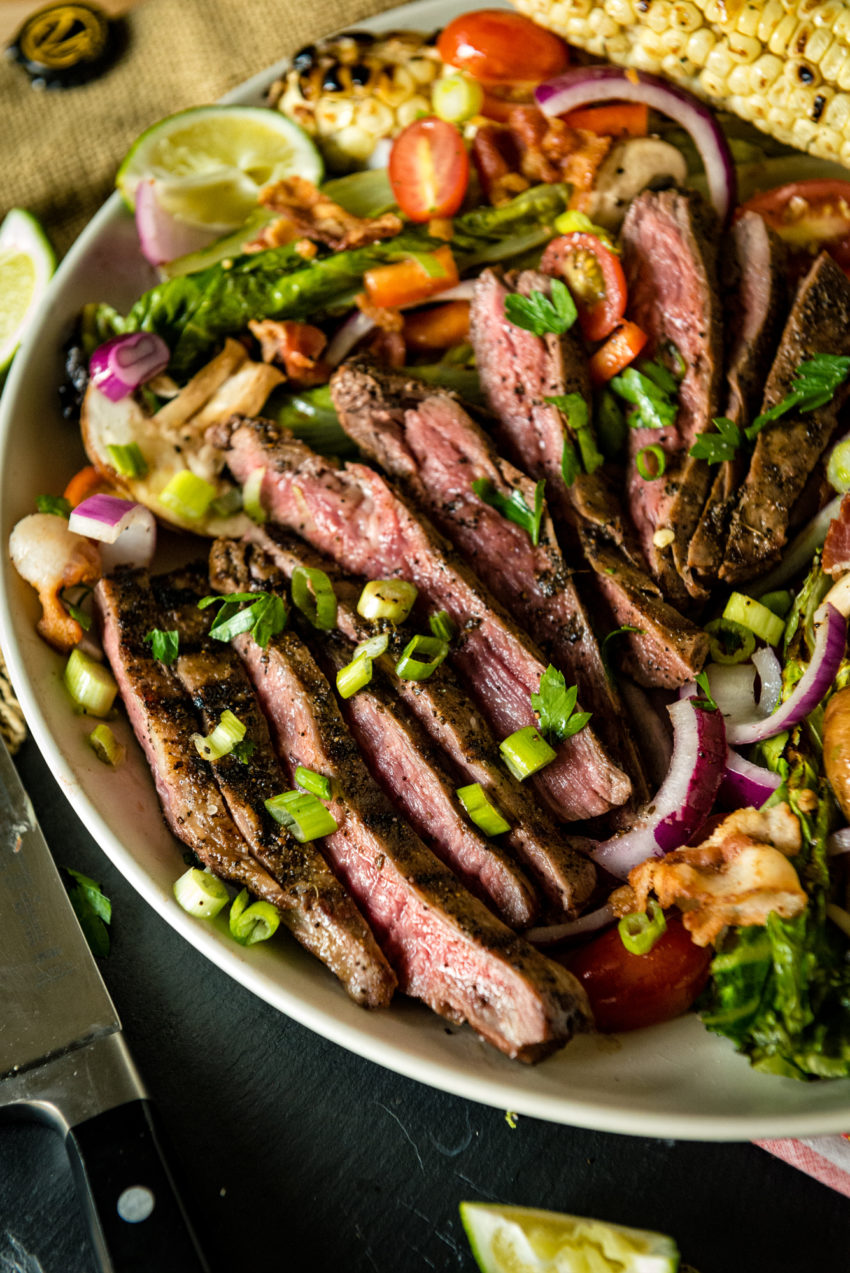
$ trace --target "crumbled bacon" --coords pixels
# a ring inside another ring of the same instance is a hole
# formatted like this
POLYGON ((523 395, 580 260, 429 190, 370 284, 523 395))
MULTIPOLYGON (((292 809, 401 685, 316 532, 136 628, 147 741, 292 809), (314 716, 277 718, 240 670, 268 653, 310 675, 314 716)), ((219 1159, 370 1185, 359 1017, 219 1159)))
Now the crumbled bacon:
POLYGON ((548 118, 534 106, 520 105, 509 111, 507 127, 489 123, 479 128, 473 141, 472 154, 481 185, 489 201, 495 205, 503 202, 531 184, 565 182, 572 186, 571 207, 581 208, 592 189, 597 170, 612 144, 612 138, 584 130, 571 128, 558 118, 548 118))
POLYGON ((846 494, 842 500, 838 516, 831 521, 825 540, 822 561, 822 569, 830 575, 837 576, 850 570, 850 494, 846 494))
MULTIPOLYGON (((787 919, 802 912, 808 898, 789 859, 801 850, 801 834, 798 820, 786 803, 781 803, 765 810, 741 809, 728 816, 702 844, 646 860, 630 872, 629 883, 634 905, 631 909, 646 910, 649 893, 654 893, 663 909, 675 905, 683 912, 683 922, 697 946, 711 945, 727 926, 763 925, 772 911, 787 919)), ((616 908, 621 911, 625 899, 620 895, 616 908)))
POLYGON ((361 218, 353 215, 325 195, 312 183, 301 177, 294 176, 269 185, 261 191, 260 202, 280 216, 284 228, 276 229, 280 223, 276 221, 262 231, 261 238, 290 232, 289 239, 303 237, 320 242, 337 251, 363 246, 398 234, 402 228, 402 220, 394 213, 389 212, 373 218, 361 218))
POLYGON ((494 206, 501 206, 522 190, 528 188, 529 183, 519 170, 519 156, 516 146, 509 130, 493 123, 479 127, 472 142, 472 158, 484 196, 494 206))
POLYGON ((260 343, 264 362, 283 366, 289 379, 304 387, 327 383, 331 369, 320 360, 328 339, 319 328, 306 323, 291 320, 279 321, 267 320, 249 322, 249 328, 260 343))

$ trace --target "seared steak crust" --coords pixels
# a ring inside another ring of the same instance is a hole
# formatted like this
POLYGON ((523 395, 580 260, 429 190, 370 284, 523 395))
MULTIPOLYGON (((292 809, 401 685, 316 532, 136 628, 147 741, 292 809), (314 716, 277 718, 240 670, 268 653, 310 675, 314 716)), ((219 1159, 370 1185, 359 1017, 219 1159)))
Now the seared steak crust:
MULTIPOLYGON (((793 411, 765 427, 758 436, 745 483, 733 514, 720 578, 731 583, 742 582, 765 570, 778 559, 787 537, 789 514, 832 436, 839 410, 850 393, 850 386, 843 385, 828 404, 801 415, 793 411)), ((800 285, 766 384, 761 409, 766 411, 787 396, 799 365, 820 353, 850 355, 850 280, 826 252, 821 253, 800 285)))
POLYGON ((718 414, 722 360, 721 306, 717 284, 716 248, 717 228, 710 210, 695 194, 669 190, 659 192, 645 191, 631 203, 622 228, 622 262, 628 286, 629 315, 649 336, 645 352, 652 357, 663 355, 668 344, 674 346, 687 368, 679 384, 678 411, 674 424, 666 430, 636 429, 629 431, 630 464, 628 482, 629 507, 649 566, 670 600, 687 605, 688 596, 703 599, 707 595, 688 565, 689 545, 713 479, 709 465, 688 455, 696 436, 710 428, 713 417, 718 414), (650 482, 641 478, 633 462, 639 450, 650 444, 661 445, 668 457, 665 475, 650 482), (675 534, 669 546, 658 546, 655 535, 667 529, 675 534))
POLYGON ((511 1057, 534 1062, 566 1043, 576 1029, 585 1028, 591 1018, 582 987, 566 970, 546 959, 498 920, 404 824, 370 776, 339 711, 333 692, 300 639, 285 631, 262 650, 246 634, 235 639, 272 726, 279 755, 292 775, 298 763, 332 778, 335 795, 328 805, 339 827, 322 841, 330 862, 363 908, 398 976, 400 987, 452 1021, 467 1021, 483 1038, 511 1057))
MULTIPOLYGON (((150 764, 168 826, 216 874, 242 886, 274 905, 295 938, 336 973, 355 1002, 372 1008, 388 1004, 396 981, 374 938, 345 891, 310 845, 300 846, 276 824, 266 826, 256 804, 266 787, 282 790, 281 776, 272 756, 267 730, 244 675, 226 692, 221 687, 228 668, 213 663, 229 664, 229 649, 214 655, 185 656, 205 664, 208 692, 219 695, 214 720, 196 694, 194 702, 175 673, 153 658, 143 638, 153 628, 163 626, 163 610, 155 599, 145 572, 123 571, 98 583, 96 594, 106 650, 136 734, 150 764), (213 766, 199 755, 192 739, 203 719, 211 729, 227 706, 249 727, 249 737, 258 744, 250 768, 228 757, 213 766), (228 783, 228 769, 237 766, 239 770, 228 783), (234 784, 241 798, 231 798, 234 784)), ((198 641, 197 607, 188 617, 188 645, 198 641)), ((173 596, 170 580, 163 590, 173 596)), ((181 574, 181 592, 188 579, 181 574)))
MULTIPOLYGON (((583 555, 593 572, 588 582, 601 598, 611 626, 631 626, 640 630, 624 634, 619 648, 628 651, 627 659, 645 684, 674 688, 691 680, 706 658, 708 641, 703 633, 664 601, 660 589, 648 575, 644 561, 618 503, 602 473, 579 476, 569 489, 563 483, 561 464, 565 422, 559 411, 544 398, 576 392, 589 402, 590 388, 586 356, 571 332, 561 339, 550 335, 543 338, 512 325, 505 317, 505 300, 513 286, 526 292, 548 286, 546 277, 530 272, 503 280, 488 269, 479 278, 471 308, 471 335, 482 385, 499 422, 496 431, 500 446, 532 477, 545 480, 547 498, 562 542, 583 555)), ((604 714, 607 720, 623 719, 620 703, 604 714)))
MULTIPOLYGON (((786 313, 787 293, 784 243, 756 212, 746 211, 736 220, 725 239, 724 270, 725 326, 730 335, 726 357, 726 401, 720 412, 743 430, 757 414, 763 391, 764 368, 772 361, 786 313)), ((716 582, 722 563, 730 520, 747 468, 746 454, 742 447, 733 459, 717 465, 711 491, 689 547, 688 566, 709 588, 716 582)))
MULTIPOLYGON (((446 662, 424 682, 403 680, 395 674, 395 666, 409 635, 387 623, 382 624, 389 640, 388 652, 378 661, 381 673, 395 696, 417 720, 449 766, 456 785, 479 781, 489 798, 500 808, 512 826, 503 839, 506 847, 533 875, 549 898, 549 908, 557 915, 576 915, 592 893, 596 877, 595 867, 585 854, 590 842, 566 835, 548 813, 501 764, 496 738, 446 662)), ((325 570, 331 579, 338 600, 337 623, 340 632, 353 644, 375 635, 382 628, 361 618, 355 609, 362 585, 342 573, 335 564, 277 526, 252 531, 253 543, 223 539, 214 542, 210 555, 210 576, 214 587, 226 592, 236 577, 250 587, 249 579, 266 588, 279 588, 281 573, 288 580, 299 565, 325 570)))
MULTIPOLYGON (((462 633, 451 656, 502 738, 520 727, 537 724, 529 696, 537 690, 545 666, 537 650, 431 525, 419 515, 378 474, 363 465, 350 463, 338 470, 270 421, 237 419, 212 431, 213 442, 226 448, 227 463, 241 483, 257 468, 265 469, 261 498, 272 520, 293 529, 348 570, 374 578, 402 576, 415 583, 424 600, 449 613, 462 633)), ((532 781, 541 795, 559 815, 569 820, 595 816, 623 803, 631 791, 628 777, 609 763, 600 764, 598 744, 581 731, 558 748, 558 756, 532 781)))

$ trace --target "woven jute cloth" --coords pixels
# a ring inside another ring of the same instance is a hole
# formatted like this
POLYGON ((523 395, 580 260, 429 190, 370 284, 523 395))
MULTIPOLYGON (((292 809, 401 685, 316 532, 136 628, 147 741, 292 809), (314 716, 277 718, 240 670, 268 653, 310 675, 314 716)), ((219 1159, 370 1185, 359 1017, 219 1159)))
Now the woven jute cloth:
POLYGON ((24 206, 42 221, 58 253, 63 253, 111 191, 117 166, 141 131, 165 115, 186 107, 211 103, 249 77, 321 35, 348 27, 393 5, 386 0, 147 0, 125 14, 126 48, 119 61, 103 75, 88 84, 65 90, 33 91, 22 67, 0 59, 0 212, 24 206))

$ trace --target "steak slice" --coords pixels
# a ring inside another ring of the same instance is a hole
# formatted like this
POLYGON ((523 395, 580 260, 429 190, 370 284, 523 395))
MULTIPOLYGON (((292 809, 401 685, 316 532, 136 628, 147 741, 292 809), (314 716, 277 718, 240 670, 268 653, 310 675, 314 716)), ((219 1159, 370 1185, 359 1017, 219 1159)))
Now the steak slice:
MULTIPOLYGON (((725 239, 725 269, 724 290, 726 327, 731 337, 726 357, 726 401, 721 413, 742 429, 749 425, 758 412, 764 385, 764 367, 772 361, 786 314, 787 294, 784 243, 757 213, 747 210, 736 220, 725 239)), ((732 459, 717 465, 711 491, 690 544, 687 564, 708 587, 716 582, 721 566, 732 512, 746 474, 746 452, 742 447, 732 459)))
POLYGON ((384 620, 379 626, 360 617, 355 608, 363 583, 356 582, 298 538, 277 527, 252 531, 253 542, 216 540, 210 552, 210 575, 214 586, 225 592, 232 577, 245 579, 245 569, 261 587, 279 588, 281 574, 289 580, 298 566, 323 569, 331 579, 338 601, 337 626, 350 642, 364 641, 383 628, 388 637, 388 652, 377 662, 394 694, 421 725, 428 737, 440 748, 457 784, 478 782, 512 825, 504 842, 518 860, 534 875, 546 894, 554 914, 576 915, 590 896, 597 876, 593 864, 585 854, 591 843, 579 837, 567 837, 541 804, 533 800, 526 788, 509 773, 500 761, 497 743, 489 727, 447 663, 443 663, 426 681, 410 681, 397 677, 394 668, 409 637, 384 620))
POLYGON ((233 641, 247 666, 272 727, 279 754, 291 775, 298 764, 332 778, 335 794, 327 804, 339 828, 322 840, 328 859, 363 908, 398 977, 400 988, 454 1022, 468 1022, 482 1037, 512 1058, 535 1062, 565 1044, 576 1030, 588 1027, 590 1015, 584 991, 572 975, 537 952, 474 898, 398 816, 371 777, 343 720, 329 684, 296 634, 284 631, 263 651, 245 633, 233 641))
POLYGON ((716 245, 718 230, 710 210, 696 194, 669 190, 645 191, 631 203, 622 228, 622 263, 628 286, 628 314, 647 335, 646 355, 660 357, 673 345, 687 368, 679 384, 677 416, 672 427, 662 430, 641 428, 629 430, 630 461, 627 482, 629 509, 650 569, 669 599, 686 606, 689 596, 703 601, 707 594, 688 565, 689 545, 713 481, 710 465, 688 455, 696 436, 712 427, 712 418, 718 414, 722 368, 722 317, 717 282, 716 245), (641 478, 634 462, 637 453, 649 444, 659 444, 668 455, 664 476, 648 481, 641 478), (673 532, 668 544, 659 532, 673 532))
POLYGON ((702 666, 708 650, 708 637, 666 603, 648 571, 619 505, 601 472, 579 476, 569 489, 564 483, 561 468, 565 422, 559 411, 544 398, 576 392, 589 403, 590 389, 586 355, 571 333, 560 339, 551 335, 541 338, 510 323, 505 316, 505 299, 516 286, 524 292, 547 286, 545 277, 529 272, 503 280, 489 269, 479 276, 471 308, 471 335, 482 385, 499 423, 496 431, 500 446, 532 477, 545 480, 547 499, 561 539, 583 555, 592 571, 589 581, 613 627, 632 626, 639 630, 624 634, 620 644, 644 684, 677 687, 692 679, 702 666))
MULTIPOLYGON (((531 694, 537 691, 545 666, 535 646, 489 595, 472 572, 427 521, 416 514, 382 477, 363 465, 350 463, 338 469, 269 421, 236 419, 211 431, 213 444, 226 446, 226 460, 237 480, 243 483, 256 468, 265 469, 260 497, 271 519, 294 530, 349 571, 375 578, 402 576, 415 584, 423 598, 452 617, 461 634, 451 654, 497 733, 503 737, 524 726, 538 724, 531 705, 531 694)), ((596 816, 624 803, 632 788, 627 776, 610 761, 592 735, 582 730, 557 748, 557 757, 534 778, 534 785, 553 810, 568 821, 596 816)))
MULTIPOLYGON (((845 383, 828 403, 807 413, 791 412, 767 426, 758 434, 748 473, 732 516, 720 578, 730 583, 746 581, 776 562, 786 541, 790 513, 824 451, 835 428, 838 412, 850 393, 850 387, 845 383)), ((825 251, 819 255, 799 287, 765 386, 761 410, 766 411, 788 396, 799 365, 820 353, 850 355, 850 280, 825 251)))
MULTIPOLYGON (((338 976, 353 1000, 374 1008, 389 1003, 395 983, 394 975, 353 903, 318 854, 284 836, 268 833, 262 846, 243 838, 244 823, 225 802, 209 762, 201 758, 192 740, 200 723, 191 699, 172 670, 153 658, 144 636, 162 624, 162 611, 156 603, 146 572, 123 570, 99 582, 95 594, 105 647, 132 725, 150 765, 167 825, 214 873, 273 904, 296 939, 319 958, 338 976)), ((258 747, 257 765, 268 767, 270 750, 266 729, 263 755, 263 721, 249 722, 258 747)), ((249 706, 227 703, 246 723, 249 706)))
POLYGON ((535 483, 498 455, 486 433, 467 414, 453 395, 364 362, 348 361, 331 378, 331 393, 343 428, 363 452, 399 481, 407 496, 421 508, 454 545, 493 594, 523 626, 552 661, 578 689, 582 706, 591 709, 593 733, 601 734, 608 749, 638 782, 637 802, 647 795, 637 755, 622 727, 622 705, 607 673, 587 616, 561 552, 548 513, 545 509, 536 546, 527 531, 475 494, 471 482, 484 479, 506 500, 520 496, 529 510, 535 507, 535 483))
MULTIPOLYGON (((379 669, 373 669, 372 681, 340 705, 345 720, 375 780, 437 856, 453 868, 465 885, 515 928, 529 927, 538 909, 535 891, 509 855, 497 845, 490 843, 463 816, 454 785, 435 748, 414 717, 394 698, 379 669)), ((219 590, 241 592, 259 588, 285 593, 287 581, 282 572, 267 567, 260 580, 252 574, 248 559, 248 545, 233 541, 219 541, 211 550, 211 570, 219 590)), ((312 654, 333 684, 336 672, 353 658, 353 644, 336 632, 314 632, 306 622, 299 628, 312 654)))

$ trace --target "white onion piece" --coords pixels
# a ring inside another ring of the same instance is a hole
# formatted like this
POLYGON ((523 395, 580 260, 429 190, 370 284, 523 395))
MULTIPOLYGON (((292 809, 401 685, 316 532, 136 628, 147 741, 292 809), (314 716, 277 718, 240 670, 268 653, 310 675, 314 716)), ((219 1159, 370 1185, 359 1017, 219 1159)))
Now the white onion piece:
POLYGON ((746 759, 737 752, 730 748, 728 752, 725 770, 718 793, 718 800, 728 809, 751 807, 760 808, 780 785, 782 780, 779 775, 746 759))
POLYGON ((650 74, 606 66, 572 67, 553 80, 539 86, 534 92, 537 104, 545 115, 560 116, 586 105, 612 100, 640 102, 672 118, 690 134, 701 156, 705 169, 711 201, 722 223, 726 221, 736 202, 736 171, 726 138, 709 108, 684 90, 650 74))
POLYGON ((829 835, 826 842, 826 848, 828 856, 836 856, 850 852, 850 827, 845 827, 837 830, 829 835))
POLYGON ((778 707, 781 699, 782 683, 782 670, 780 661, 773 647, 766 646, 758 649, 752 656, 752 662, 758 671, 761 683, 761 690, 758 702, 758 711, 765 716, 772 714, 778 707))
POLYGON ((326 350, 323 361, 332 367, 338 366, 348 355, 357 344, 377 326, 375 319, 358 309, 337 329, 326 350))
POLYGON ((437 293, 433 293, 426 298, 400 306, 404 310, 411 309, 427 305, 455 300, 472 300, 477 279, 466 279, 437 293))
POLYGON ((535 927, 526 931, 524 937, 534 945, 546 945, 553 944, 599 930, 616 921, 616 916, 610 902, 597 909, 573 920, 553 925, 535 927))
POLYGON ((390 154, 393 143, 393 139, 388 137, 382 137, 376 141, 372 151, 366 161, 365 166, 368 170, 385 169, 388 167, 390 154))
POLYGON ((784 587, 804 569, 809 570, 814 552, 823 545, 831 522, 839 514, 842 496, 837 496, 818 513, 791 542, 777 566, 750 588, 751 595, 757 598, 767 593, 784 587))
POLYGON ((74 532, 96 540, 101 544, 101 558, 105 574, 117 565, 148 566, 152 560, 156 544, 156 521, 150 510, 137 503, 106 494, 97 494, 88 498, 71 511, 68 527, 74 532))
POLYGON ((825 597, 824 601, 832 605, 847 619, 850 615, 850 571, 835 583, 825 597))
POLYGON ((219 235, 217 231, 211 231, 180 221, 163 207, 157 195, 156 182, 152 179, 145 179, 137 185, 135 193, 135 219, 142 253, 151 265, 158 266, 198 251, 210 245, 219 235))
POLYGON ((844 656, 846 641, 847 624, 842 614, 830 604, 824 602, 814 615, 815 644, 811 660, 805 673, 787 700, 769 716, 727 723, 727 734, 730 745, 746 745, 766 740, 795 726, 817 707, 831 686, 844 656))
MULTIPOLYGON (((755 687, 756 670, 751 662, 727 665, 721 664, 708 664, 705 668, 712 696, 723 716, 728 720, 751 718, 756 708, 755 687)), ((688 688, 691 692, 686 697, 699 696, 701 690, 693 683, 688 688)))
POLYGON ((595 863, 619 878, 626 878, 632 868, 650 857, 661 857, 685 844, 705 821, 711 811, 724 772, 727 752, 726 734, 722 713, 697 707, 692 699, 680 699, 668 707, 674 730, 672 763, 664 783, 630 830, 597 845, 590 853, 595 863))

